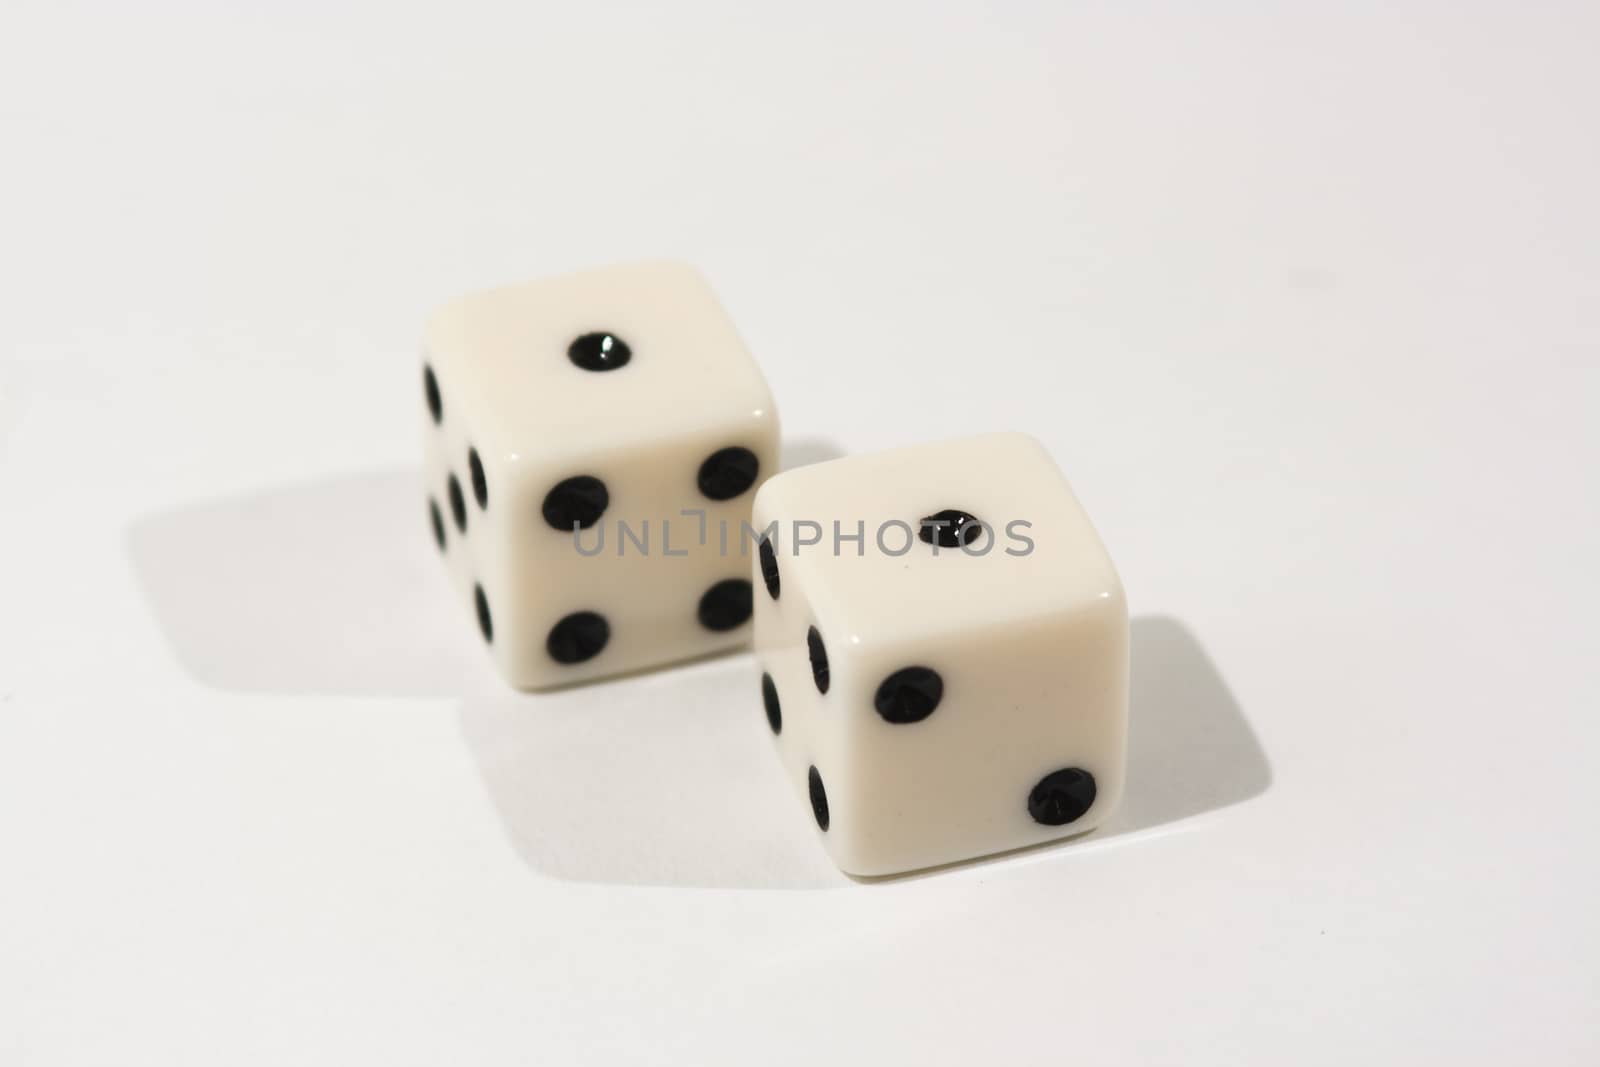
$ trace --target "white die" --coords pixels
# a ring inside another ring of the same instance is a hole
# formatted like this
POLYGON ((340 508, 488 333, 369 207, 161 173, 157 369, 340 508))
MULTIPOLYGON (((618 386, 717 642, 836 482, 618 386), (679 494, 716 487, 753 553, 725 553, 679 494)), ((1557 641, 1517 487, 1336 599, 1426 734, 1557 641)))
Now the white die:
POLYGON ((513 686, 538 689, 649 667, 738 646, 749 639, 748 559, 719 545, 718 528, 731 524, 735 545, 758 484, 777 468, 779 423, 766 382, 700 273, 677 263, 643 262, 471 294, 439 308, 426 327, 423 358, 424 475, 434 533, 458 592, 476 617, 499 670, 513 686))
POLYGON ((1021 434, 994 434, 842 459, 779 474, 755 498, 753 527, 776 535, 776 550, 763 543, 754 570, 756 648, 768 718, 785 772, 810 806, 827 850, 842 870, 858 875, 893 874, 1021 847, 1094 828, 1112 812, 1122 795, 1127 731, 1128 623, 1124 593, 1109 556, 1057 467, 1038 442, 1021 434), (922 539, 920 521, 948 510, 968 513, 978 526, 955 517, 922 539))

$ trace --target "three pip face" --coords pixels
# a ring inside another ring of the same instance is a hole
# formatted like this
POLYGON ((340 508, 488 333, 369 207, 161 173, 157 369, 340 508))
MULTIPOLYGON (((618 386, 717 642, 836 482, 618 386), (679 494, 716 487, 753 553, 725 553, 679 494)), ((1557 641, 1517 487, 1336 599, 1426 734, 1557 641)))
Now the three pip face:
POLYGON ((779 422, 767 384, 703 277, 683 264, 645 262, 467 295, 439 309, 427 326, 423 355, 424 470, 431 530, 453 582, 505 679, 517 688, 547 688, 635 671, 749 644, 753 626, 761 703, 783 767, 830 856, 850 874, 887 875, 1020 847, 1101 826, 1121 796, 1126 743, 1128 630, 1125 600, 1111 560, 1060 472, 1037 441, 1002 433, 848 458, 777 474, 779 422))

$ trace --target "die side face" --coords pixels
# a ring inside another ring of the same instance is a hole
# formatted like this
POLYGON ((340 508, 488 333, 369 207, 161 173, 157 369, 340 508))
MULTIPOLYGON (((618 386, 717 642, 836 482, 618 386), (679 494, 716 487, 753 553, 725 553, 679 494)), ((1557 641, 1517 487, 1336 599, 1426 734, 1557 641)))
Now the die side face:
POLYGON ((757 607, 757 659, 774 676, 804 674, 803 623, 816 626, 828 651, 829 691, 791 681, 783 688, 785 733, 775 738, 787 775, 808 803, 811 759, 826 785, 830 825, 820 838, 841 868, 862 875, 897 873, 1030 845, 1100 826, 1121 799, 1125 763, 1128 649, 1126 605, 1115 571, 1058 470, 1034 441, 1012 435, 998 435, 844 460, 783 474, 764 489, 756 502, 755 524, 866 519, 868 544, 860 557, 848 543, 837 557, 830 543, 779 554, 780 602, 757 607), (920 541, 903 556, 884 555, 873 542, 873 526, 888 516, 933 508, 930 499, 992 524, 1023 517, 1034 545, 1026 554, 973 556, 920 541), (780 607, 793 589, 795 609, 780 607))
POLYGON ((499 660, 495 639, 505 632, 504 603, 493 592, 506 587, 509 563, 504 523, 492 521, 491 516, 506 509, 496 490, 500 483, 474 442, 470 430, 448 403, 446 390, 425 361, 423 370, 422 469, 427 531, 440 556, 455 593, 475 627, 499 660), (481 470, 481 494, 473 476, 481 470))
POLYGON ((749 639, 748 557, 740 554, 740 536, 756 487, 777 467, 779 426, 765 384, 710 292, 692 271, 669 263, 619 268, 469 296, 439 312, 429 329, 423 372, 424 474, 431 501, 442 512, 445 564, 507 681, 520 688, 545 688, 627 672, 735 647, 749 639), (466 529, 455 525, 453 475, 466 510, 466 529))
POLYGON ((1122 795, 1126 754, 1127 626, 1121 606, 1102 602, 1086 611, 973 631, 961 638, 916 648, 896 647, 840 657, 838 702, 850 709, 838 717, 839 746, 851 753, 837 784, 840 838, 835 846, 838 863, 855 874, 891 874, 1019 848, 1094 829, 1116 809, 1122 795), (874 705, 878 689, 909 664, 935 670, 943 686, 938 703, 925 717, 912 722, 885 718, 874 705), (1043 813, 1043 822, 1029 806, 1034 789, 1058 772, 1086 775, 1077 795, 1061 798, 1068 806, 1089 800, 1084 809, 1043 813))
MULTIPOLYGON (((832 728, 822 713, 823 690, 833 691, 829 649, 820 643, 820 632, 832 628, 829 621, 819 617, 802 584, 785 580, 789 558, 780 551, 764 559, 758 551, 753 570, 756 660, 760 666, 760 699, 767 730, 773 739, 783 775, 790 782, 808 819, 817 822, 813 795, 820 792, 824 803, 833 782, 844 779, 850 753, 845 732, 832 728), (780 580, 768 581, 767 575, 778 575, 780 580)), ((760 530, 770 519, 755 524, 760 530)))

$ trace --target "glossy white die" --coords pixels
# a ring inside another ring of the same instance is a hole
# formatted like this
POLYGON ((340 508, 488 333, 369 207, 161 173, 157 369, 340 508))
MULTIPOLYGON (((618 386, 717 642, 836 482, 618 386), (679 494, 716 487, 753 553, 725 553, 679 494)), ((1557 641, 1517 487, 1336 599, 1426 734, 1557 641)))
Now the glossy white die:
POLYGON ((842 870, 859 875, 888 875, 1021 847, 1094 828, 1115 809, 1123 789, 1127 725, 1128 625, 1124 594, 1110 558, 1057 467, 1036 440, 1018 434, 995 434, 842 459, 779 474, 755 498, 753 526, 777 539, 761 547, 754 570, 756 649, 768 719, 784 770, 811 809, 825 847, 842 870), (922 519, 953 511, 946 525, 921 532, 922 519))
POLYGON ((540 689, 653 666, 738 646, 749 639, 748 558, 720 546, 718 528, 732 524, 734 545, 758 484, 777 467, 779 429, 772 399, 762 376, 703 277, 689 266, 644 262, 471 294, 437 310, 427 327, 423 355, 424 475, 433 532, 459 595, 472 613, 501 673, 514 686, 540 689))

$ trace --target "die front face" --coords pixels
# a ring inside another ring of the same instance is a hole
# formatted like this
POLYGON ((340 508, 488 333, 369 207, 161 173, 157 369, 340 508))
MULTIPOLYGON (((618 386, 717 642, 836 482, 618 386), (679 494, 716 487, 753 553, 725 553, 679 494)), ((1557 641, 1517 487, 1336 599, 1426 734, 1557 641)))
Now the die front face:
POLYGON ((778 423, 768 388, 709 288, 694 270, 677 264, 640 264, 475 294, 441 308, 426 331, 423 378, 425 463, 429 516, 455 585, 507 680, 521 688, 552 687, 650 667, 738 646, 749 639, 749 564, 738 539, 757 486, 777 467, 778 423))
POLYGON ((1126 742, 1128 635, 1124 595, 1109 557, 1057 468, 1036 442, 1018 435, 992 435, 842 460, 789 472, 769 482, 756 499, 754 527, 776 523, 778 548, 756 566, 756 652, 763 674, 763 705, 778 704, 782 730, 774 735, 780 758, 832 857, 845 871, 860 875, 894 874, 1034 844, 1101 826, 1122 795, 1126 742), (795 550, 794 523, 807 541, 822 527, 822 542, 795 550), (920 520, 936 516, 945 523, 920 536, 920 520), (834 521, 846 538, 834 544, 834 521))

